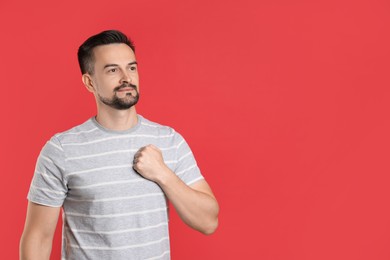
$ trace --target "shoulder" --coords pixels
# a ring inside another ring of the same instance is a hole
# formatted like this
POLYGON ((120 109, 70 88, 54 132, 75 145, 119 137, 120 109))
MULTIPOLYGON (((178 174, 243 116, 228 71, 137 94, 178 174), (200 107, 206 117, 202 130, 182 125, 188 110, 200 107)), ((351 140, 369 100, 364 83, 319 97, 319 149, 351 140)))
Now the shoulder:
POLYGON ((161 135, 169 135, 173 136, 177 134, 175 130, 172 127, 160 124, 156 122, 154 122, 145 118, 140 115, 139 114, 140 123, 140 127, 142 130, 143 131, 147 133, 161 135))
POLYGON ((152 136, 156 138, 161 141, 164 140, 168 142, 169 144, 174 146, 178 148, 181 144, 185 143, 183 136, 172 127, 160 124, 149 120, 141 116, 140 117, 140 122, 142 134, 144 134, 148 136, 152 136))
POLYGON ((89 138, 93 135, 94 132, 98 132, 98 129, 94 123, 93 123, 91 118, 88 119, 88 120, 65 131, 57 133, 50 139, 50 141, 55 143, 62 144, 71 143, 77 140, 89 138))

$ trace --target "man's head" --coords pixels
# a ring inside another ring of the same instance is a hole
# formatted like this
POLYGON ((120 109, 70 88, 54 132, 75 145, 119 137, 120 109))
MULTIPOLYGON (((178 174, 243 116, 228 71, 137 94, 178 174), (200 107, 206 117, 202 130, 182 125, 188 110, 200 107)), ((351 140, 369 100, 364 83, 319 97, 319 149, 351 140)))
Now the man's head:
POLYGON ((119 110, 123 110, 131 108, 138 102, 139 96, 138 90, 139 86, 137 62, 135 56, 133 43, 122 33, 118 31, 105 31, 87 39, 80 47, 78 53, 79 62, 82 73, 82 79, 88 90, 94 94, 98 105, 98 109, 106 109, 113 108, 119 110))
POLYGON ((126 35, 119 31, 115 30, 108 30, 92 36, 85 41, 78 49, 78 60, 81 71, 82 74, 89 73, 91 76, 94 72, 94 65, 95 59, 93 51, 95 47, 103 45, 118 43, 122 43, 128 45, 133 51, 135 54, 135 47, 133 42, 126 35))

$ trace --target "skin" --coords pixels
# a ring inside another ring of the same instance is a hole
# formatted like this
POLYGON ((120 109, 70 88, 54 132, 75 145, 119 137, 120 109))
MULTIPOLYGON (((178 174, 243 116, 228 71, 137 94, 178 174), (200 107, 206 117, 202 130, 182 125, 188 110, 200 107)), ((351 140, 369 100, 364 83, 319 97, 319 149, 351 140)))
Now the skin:
MULTIPOLYGON (((134 52, 126 44, 111 44, 95 47, 94 52, 95 61, 93 73, 87 73, 82 76, 82 80, 85 86, 95 97, 97 108, 96 120, 107 129, 116 130, 125 130, 137 125, 137 115, 135 106, 120 110, 105 104, 102 99, 110 100, 115 96, 125 102, 132 102, 139 89, 138 69, 134 52), (118 92, 113 90, 121 84, 134 84, 136 88, 127 87, 118 92)), ((162 153, 159 148, 152 145, 148 145, 139 149, 133 158, 129 158, 129 162, 133 162, 133 168, 142 176, 157 183, 162 189, 184 222, 192 228, 208 235, 214 233, 218 225, 219 206, 209 186, 205 180, 201 180, 189 186, 182 182, 164 163, 162 153)), ((44 206, 29 202, 25 226, 20 245, 20 260, 50 259, 52 242, 60 211, 60 208, 44 206)))

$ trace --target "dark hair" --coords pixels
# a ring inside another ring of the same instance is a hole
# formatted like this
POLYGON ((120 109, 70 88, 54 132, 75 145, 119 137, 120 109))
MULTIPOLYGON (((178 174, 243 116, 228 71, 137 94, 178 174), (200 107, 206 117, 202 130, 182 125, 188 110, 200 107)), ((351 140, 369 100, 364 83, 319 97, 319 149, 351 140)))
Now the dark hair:
POLYGON ((115 30, 108 30, 92 36, 85 41, 78 49, 78 60, 82 75, 83 74, 88 73, 93 75, 94 69, 93 67, 94 63, 94 58, 93 49, 98 46, 116 43, 122 43, 128 45, 135 53, 135 48, 133 42, 126 35, 119 31, 115 30))

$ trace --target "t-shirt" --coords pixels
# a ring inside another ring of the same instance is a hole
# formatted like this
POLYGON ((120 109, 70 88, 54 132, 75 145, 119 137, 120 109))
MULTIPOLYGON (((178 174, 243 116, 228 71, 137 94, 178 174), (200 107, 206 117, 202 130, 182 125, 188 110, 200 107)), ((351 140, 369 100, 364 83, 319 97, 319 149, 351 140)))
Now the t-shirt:
POLYGON ((188 145, 182 136, 169 127, 152 122, 138 115, 138 124, 127 131, 115 131, 104 128, 93 117, 84 123, 65 132, 54 135, 44 146, 39 156, 28 196, 30 202, 53 207, 63 207, 62 259, 70 260, 99 259, 127 260, 132 259, 170 259, 167 200, 162 190, 155 182, 147 180, 132 169, 134 154, 142 147, 152 143, 162 151, 165 164, 186 184, 190 185, 203 178, 192 153, 188 145))

